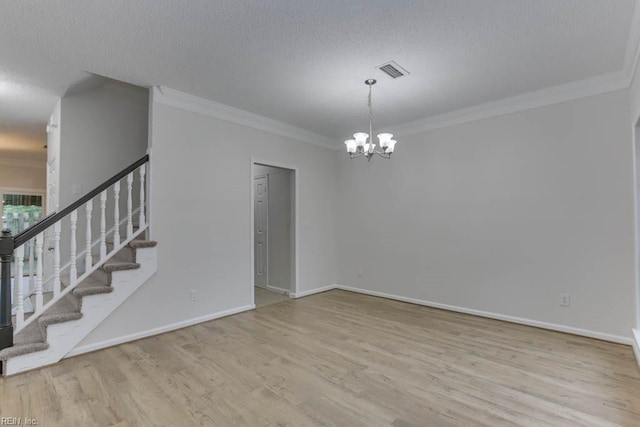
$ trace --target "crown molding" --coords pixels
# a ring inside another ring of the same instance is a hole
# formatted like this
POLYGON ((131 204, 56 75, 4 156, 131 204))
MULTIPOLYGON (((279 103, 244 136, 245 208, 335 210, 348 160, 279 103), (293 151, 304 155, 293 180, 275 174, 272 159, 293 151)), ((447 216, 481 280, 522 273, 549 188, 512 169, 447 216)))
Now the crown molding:
POLYGON ((162 104, 234 123, 275 134, 326 148, 335 149, 337 141, 288 124, 213 101, 162 86, 154 86, 152 90, 153 101, 162 104))
POLYGON ((437 115, 391 127, 396 135, 409 135, 431 130, 512 113, 564 102, 628 88, 629 84, 624 72, 619 72, 573 82, 516 96, 502 99, 437 115))

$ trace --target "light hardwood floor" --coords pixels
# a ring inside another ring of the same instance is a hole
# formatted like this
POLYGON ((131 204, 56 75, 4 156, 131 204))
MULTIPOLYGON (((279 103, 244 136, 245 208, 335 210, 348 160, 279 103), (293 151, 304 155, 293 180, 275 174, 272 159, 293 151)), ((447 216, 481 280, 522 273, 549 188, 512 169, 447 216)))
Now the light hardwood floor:
POLYGON ((254 299, 256 307, 257 308, 282 302, 290 299, 288 295, 286 295, 275 292, 262 288, 255 286, 254 289, 254 299))
POLYGON ((36 418, 41 426, 123 426, 261 425, 387 426, 468 426, 481 425, 584 426, 640 426, 640 374, 630 347, 544 330, 341 291, 332 291, 296 300, 291 300, 170 333, 65 360, 57 365, 0 381, 0 416, 36 418))

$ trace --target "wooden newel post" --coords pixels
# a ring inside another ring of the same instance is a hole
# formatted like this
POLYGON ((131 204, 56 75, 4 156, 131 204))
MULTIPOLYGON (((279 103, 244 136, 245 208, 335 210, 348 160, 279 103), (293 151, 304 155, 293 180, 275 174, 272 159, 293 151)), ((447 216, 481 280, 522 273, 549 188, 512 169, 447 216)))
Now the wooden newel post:
POLYGON ((3 229, 0 234, 0 255, 1 271, 0 288, 0 350, 13 346, 13 327, 11 313, 11 259, 14 249, 14 240, 9 229, 3 229))

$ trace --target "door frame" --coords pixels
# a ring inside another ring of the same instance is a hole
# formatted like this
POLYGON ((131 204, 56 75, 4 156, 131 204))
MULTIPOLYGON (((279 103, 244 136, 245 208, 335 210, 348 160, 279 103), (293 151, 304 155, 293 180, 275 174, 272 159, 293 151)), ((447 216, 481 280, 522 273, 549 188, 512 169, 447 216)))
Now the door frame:
POLYGON ((292 171, 292 181, 294 189, 293 193, 294 199, 293 207, 294 211, 294 223, 292 228, 294 235, 292 241, 294 246, 291 251, 293 259, 291 264, 293 271, 291 275, 293 283, 292 290, 288 296, 293 297, 298 294, 299 274, 299 222, 299 183, 300 172, 298 166, 285 164, 269 160, 261 159, 252 157, 250 160, 250 243, 250 280, 249 280, 251 300, 251 304, 255 309, 255 301, 254 278, 255 273, 254 228, 254 193, 253 189, 254 179, 254 165, 256 164, 286 169, 292 171))
MULTIPOLYGON (((633 151, 633 194, 634 204, 633 202, 634 255, 633 259, 634 263, 634 277, 635 285, 634 287, 635 329, 640 330, 640 194, 638 193, 640 190, 640 117, 636 117, 631 130, 631 134, 633 138, 632 153, 633 151)), ((633 340, 633 331, 632 333, 632 342, 633 340)), ((638 362, 640 365, 640 358, 638 362)))

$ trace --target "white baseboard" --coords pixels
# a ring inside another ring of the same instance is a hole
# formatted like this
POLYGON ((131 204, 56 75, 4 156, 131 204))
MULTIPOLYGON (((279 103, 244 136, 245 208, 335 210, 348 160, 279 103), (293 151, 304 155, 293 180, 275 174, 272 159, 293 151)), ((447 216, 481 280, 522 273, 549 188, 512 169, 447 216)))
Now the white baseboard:
POLYGON ((291 291, 286 289, 274 286, 268 285, 267 284, 267 289, 274 292, 285 295, 290 295, 291 291))
POLYGON ((296 293, 291 293, 290 295, 294 298, 299 298, 304 297, 315 294, 324 292, 338 288, 338 285, 333 284, 335 285, 331 285, 306 291, 304 291, 296 293))
MULTIPOLYGON (((615 335, 528 319, 471 309, 385 293, 341 285, 334 284, 323 287, 296 293, 288 294, 294 298, 300 298, 315 294, 337 289, 379 297, 441 309, 489 318, 582 336, 633 346, 637 361, 640 367, 640 330, 633 330, 632 334, 634 338, 615 335)), ((168 332, 250 310, 255 309, 255 305, 244 306, 191 319, 101 342, 77 347, 67 354, 65 358, 74 356, 129 342, 168 332)))
POLYGON ((640 330, 636 329, 632 329, 633 339, 633 344, 632 344, 636 360, 640 369, 640 330))
POLYGON ((360 293, 368 295, 380 297, 441 309, 484 317, 551 330, 603 340, 628 345, 634 344, 632 338, 583 329, 567 326, 500 314, 444 304, 413 298, 405 297, 357 288, 340 285, 334 285, 333 288, 360 293))
POLYGON ((124 336, 92 344, 77 347, 70 351, 64 358, 75 356, 86 353, 129 342, 172 331, 216 319, 255 309, 255 305, 252 304, 203 316, 171 324, 124 336))

